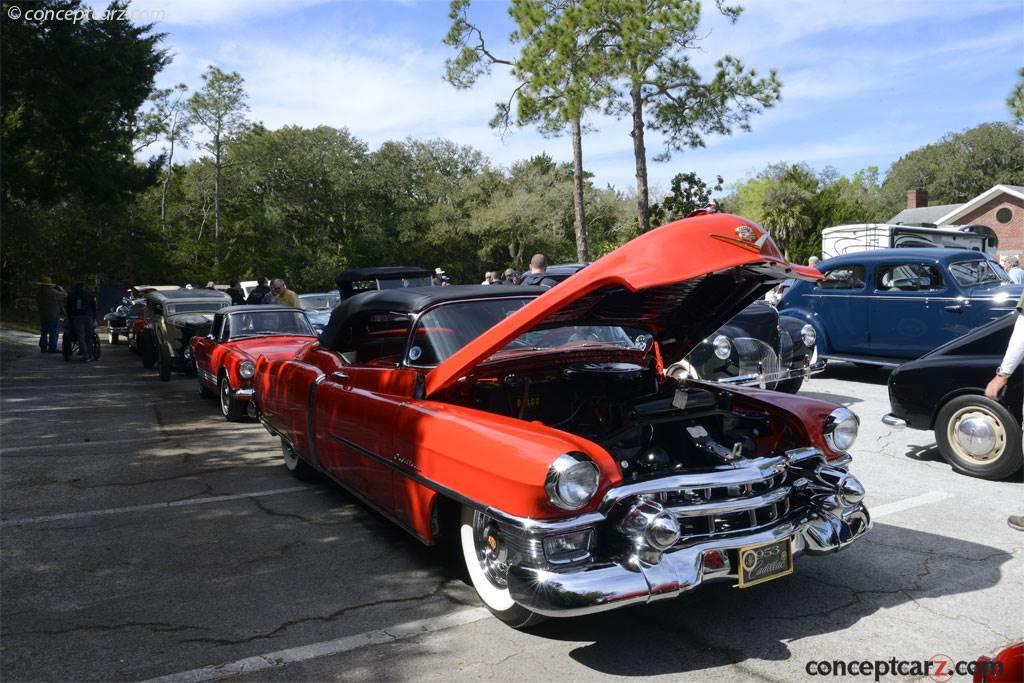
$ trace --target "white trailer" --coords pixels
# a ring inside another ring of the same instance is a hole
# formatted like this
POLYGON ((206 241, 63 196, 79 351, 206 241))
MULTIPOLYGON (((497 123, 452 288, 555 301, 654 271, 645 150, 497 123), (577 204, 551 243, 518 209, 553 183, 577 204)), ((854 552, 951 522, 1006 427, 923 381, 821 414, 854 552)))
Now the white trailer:
POLYGON ((822 231, 822 251, 821 258, 825 259, 849 253, 867 250, 902 247, 936 247, 965 249, 982 252, 992 258, 996 257, 999 239, 989 227, 981 225, 973 225, 939 228, 884 224, 853 224, 827 228, 822 231))

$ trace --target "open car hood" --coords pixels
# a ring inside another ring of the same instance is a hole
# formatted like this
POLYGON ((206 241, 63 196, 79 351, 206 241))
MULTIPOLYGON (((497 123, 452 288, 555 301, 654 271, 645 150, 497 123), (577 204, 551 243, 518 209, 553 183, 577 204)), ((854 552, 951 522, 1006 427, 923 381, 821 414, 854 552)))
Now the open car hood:
POLYGON ((424 389, 428 397, 450 386, 515 338, 535 328, 574 325, 615 325, 644 330, 655 336, 666 364, 680 359, 705 337, 782 279, 821 280, 821 274, 813 268, 788 264, 768 234, 759 226, 737 215, 715 214, 679 220, 643 234, 585 268, 522 307, 459 350, 428 373, 424 389))

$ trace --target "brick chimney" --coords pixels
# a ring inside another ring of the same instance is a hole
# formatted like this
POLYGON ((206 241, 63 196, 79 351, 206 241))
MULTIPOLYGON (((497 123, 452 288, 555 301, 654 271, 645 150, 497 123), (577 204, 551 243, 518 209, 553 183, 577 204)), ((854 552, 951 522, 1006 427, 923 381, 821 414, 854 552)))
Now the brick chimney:
POLYGON ((920 188, 913 188, 907 192, 907 208, 910 209, 926 207, 928 206, 928 193, 926 189, 920 188))

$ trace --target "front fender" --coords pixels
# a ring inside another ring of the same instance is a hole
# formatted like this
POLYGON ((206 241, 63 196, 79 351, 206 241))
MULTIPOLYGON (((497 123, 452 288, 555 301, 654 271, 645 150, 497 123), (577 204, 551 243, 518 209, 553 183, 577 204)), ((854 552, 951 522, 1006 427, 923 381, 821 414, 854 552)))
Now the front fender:
POLYGON ((466 407, 425 400, 408 402, 399 413, 396 438, 397 457, 428 488, 456 492, 465 502, 482 508, 491 507, 514 516, 542 519, 556 519, 574 516, 593 510, 605 491, 621 482, 621 474, 613 458, 600 446, 583 438, 548 427, 538 422, 527 422, 466 407), (588 507, 570 512, 555 507, 548 500, 544 486, 549 467, 558 456, 571 451, 586 453, 600 470, 600 486, 588 507))

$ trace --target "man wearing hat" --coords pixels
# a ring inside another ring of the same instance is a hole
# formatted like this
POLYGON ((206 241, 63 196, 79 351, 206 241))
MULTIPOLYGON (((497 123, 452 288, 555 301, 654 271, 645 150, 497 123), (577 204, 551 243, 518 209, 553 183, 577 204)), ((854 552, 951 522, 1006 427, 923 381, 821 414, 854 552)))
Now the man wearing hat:
POLYGON ((50 277, 44 275, 38 283, 37 301, 40 320, 40 335, 39 342, 40 352, 57 353, 58 340, 60 329, 60 318, 64 311, 64 304, 67 296, 54 282, 50 277))
POLYGON ((441 267, 435 267, 434 275, 431 279, 431 286, 441 286, 444 284, 443 279, 445 272, 441 267))

